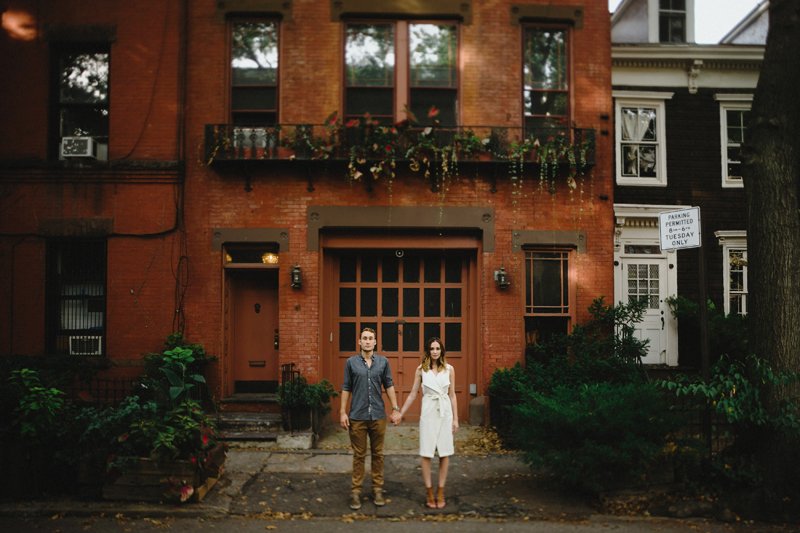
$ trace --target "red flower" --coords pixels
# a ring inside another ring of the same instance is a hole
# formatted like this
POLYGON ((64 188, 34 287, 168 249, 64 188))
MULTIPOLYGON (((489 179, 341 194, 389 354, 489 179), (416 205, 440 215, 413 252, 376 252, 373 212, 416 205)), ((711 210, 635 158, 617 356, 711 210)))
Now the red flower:
POLYGON ((346 127, 350 128, 355 127, 357 127, 359 124, 359 119, 357 119, 353 118, 355 119, 351 119, 346 123, 346 127))
POLYGON ((431 106, 428 112, 428 118, 434 118, 438 116, 440 112, 436 106, 431 106))
POLYGON ((203 445, 207 445, 209 441, 209 437, 207 434, 203 434, 202 437, 202 441, 203 445))

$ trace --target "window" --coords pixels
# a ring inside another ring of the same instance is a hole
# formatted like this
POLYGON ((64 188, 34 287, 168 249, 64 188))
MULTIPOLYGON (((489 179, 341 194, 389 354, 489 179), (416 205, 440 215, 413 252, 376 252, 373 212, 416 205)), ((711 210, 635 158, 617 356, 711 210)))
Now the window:
POLYGON ((106 281, 106 241, 77 239, 75 240, 54 241, 48 242, 47 255, 47 307, 48 341, 49 350, 54 353, 84 356, 101 355, 105 354, 105 326, 106 322, 105 303, 106 281))
POLYGON ((56 60, 55 122, 57 126, 58 153, 60 158, 71 157, 88 157, 106 160, 109 125, 109 54, 107 46, 76 46, 59 43, 54 56, 56 60))
POLYGON ((524 48, 523 61, 524 91, 523 95, 526 135, 543 139, 552 136, 567 136, 570 122, 569 115, 568 35, 566 29, 525 28, 524 33, 524 48))
POLYGON ((686 21, 687 15, 686 0, 659 0, 659 42, 666 43, 686 43, 686 21))
POLYGON ((574 291, 572 285, 574 277, 571 272, 571 250, 541 249, 541 250, 525 250, 525 323, 527 344, 534 344, 545 340, 556 334, 568 334, 574 311, 573 299, 574 291))
POLYGON ((666 169, 665 121, 665 108, 663 100, 671 97, 672 93, 630 93, 638 98, 627 99, 628 94, 622 91, 614 94, 617 98, 615 106, 616 124, 616 154, 617 184, 622 185, 665 186, 667 182, 666 169))
POLYGON ((240 126, 275 126, 278 122, 278 23, 273 21, 241 21, 233 20, 231 25, 231 112, 233 124, 240 126))
POLYGON ((398 21, 377 23, 351 23, 346 25, 345 46, 345 120, 361 118, 366 113, 382 124, 393 124, 407 110, 411 111, 422 125, 430 124, 429 110, 434 106, 439 112, 436 118, 442 126, 453 127, 457 124, 457 108, 458 88, 457 69, 458 27, 451 23, 430 23, 398 21))
POLYGON ((723 280, 725 304, 725 314, 747 315, 747 303, 748 285, 747 274, 748 266, 746 234, 744 231, 719 231, 714 234, 718 237, 723 249, 723 280))
POLYGON ((722 187, 744 187, 741 173, 741 146, 745 142, 747 126, 750 116, 750 103, 731 103, 725 102, 720 104, 721 130, 722 166, 722 187))

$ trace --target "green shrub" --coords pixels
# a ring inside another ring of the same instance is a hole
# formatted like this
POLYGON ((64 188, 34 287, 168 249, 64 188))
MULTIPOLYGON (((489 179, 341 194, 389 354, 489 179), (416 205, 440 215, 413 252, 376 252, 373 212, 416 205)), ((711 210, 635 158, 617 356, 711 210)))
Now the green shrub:
POLYGON ((524 444, 525 460, 532 466, 543 469, 564 486, 588 493, 595 493, 639 479, 645 474, 663 449, 666 436, 675 426, 661 395, 655 387, 646 383, 596 383, 580 385, 557 386, 546 394, 530 390, 522 403, 512 408, 520 423, 516 427, 516 439, 524 444))
POLYGON ((764 396, 764 387, 783 387, 799 381, 800 375, 793 372, 776 372, 767 361, 752 354, 738 358, 724 354, 712 366, 709 379, 705 381, 699 376, 678 375, 672 379, 657 382, 658 386, 680 397, 685 396, 703 401, 722 423, 720 427, 724 429, 723 440, 731 443, 713 458, 712 465, 718 478, 734 485, 756 485, 760 482, 757 453, 765 439, 770 440, 779 433, 791 441, 800 442, 800 404, 795 400, 789 400, 778 405, 768 406, 764 396))
POLYGON ((511 368, 504 368, 498 369, 492 374, 488 389, 490 397, 490 418, 499 436, 507 446, 516 447, 513 432, 513 415, 511 408, 520 402, 531 386, 531 380, 529 374, 521 364, 517 363, 511 368))
POLYGON ((634 334, 634 325, 642 319, 644 307, 641 303, 624 304, 609 307, 601 298, 594 301, 589 308, 592 318, 584 324, 575 326, 570 334, 558 336, 540 344, 528 346, 526 353, 526 366, 534 389, 543 392, 565 384, 575 385, 600 382, 621 383, 641 381, 647 379, 641 364, 641 357, 646 354, 647 341, 640 341, 634 334))
POLYGON ((531 465, 544 469, 564 485, 588 492, 596 492, 641 475, 649 468, 662 450, 668 433, 675 425, 663 400, 663 395, 648 379, 640 362, 648 345, 634 336, 635 324, 642 319, 644 307, 642 302, 610 306, 597 298, 589 308, 592 318, 583 325, 576 325, 569 335, 556 336, 540 344, 528 346, 526 353, 526 366, 517 365, 510 369, 498 369, 493 373, 489 387, 492 409, 492 420, 506 444, 520 448, 531 465))
POLYGON ((302 407, 307 407, 318 410, 320 414, 326 414, 330 409, 330 399, 339 395, 328 380, 324 379, 314 384, 309 384, 305 377, 299 376, 294 379, 280 384, 277 391, 278 403, 283 407, 288 409, 302 407))

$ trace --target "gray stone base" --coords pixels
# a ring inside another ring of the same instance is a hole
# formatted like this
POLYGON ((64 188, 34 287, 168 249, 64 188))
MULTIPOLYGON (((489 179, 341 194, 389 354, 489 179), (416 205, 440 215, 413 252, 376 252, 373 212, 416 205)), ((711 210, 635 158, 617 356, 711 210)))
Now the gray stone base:
POLYGON ((299 449, 306 450, 314 448, 316 439, 314 432, 308 431, 310 432, 304 432, 284 433, 278 434, 276 444, 279 449, 299 449))

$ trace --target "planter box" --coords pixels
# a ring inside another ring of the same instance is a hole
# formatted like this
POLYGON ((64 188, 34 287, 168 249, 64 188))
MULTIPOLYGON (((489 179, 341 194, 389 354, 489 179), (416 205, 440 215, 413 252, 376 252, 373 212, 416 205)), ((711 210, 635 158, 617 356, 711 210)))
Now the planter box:
POLYGON ((135 458, 131 460, 131 466, 121 475, 111 482, 106 483, 103 487, 102 494, 104 499, 113 500, 159 502, 179 499, 176 489, 170 486, 171 482, 191 484, 194 491, 189 501, 201 501, 218 480, 224 470, 225 448, 220 444, 211 451, 212 467, 203 472, 194 464, 186 460, 181 460, 163 463, 147 458, 135 458))

